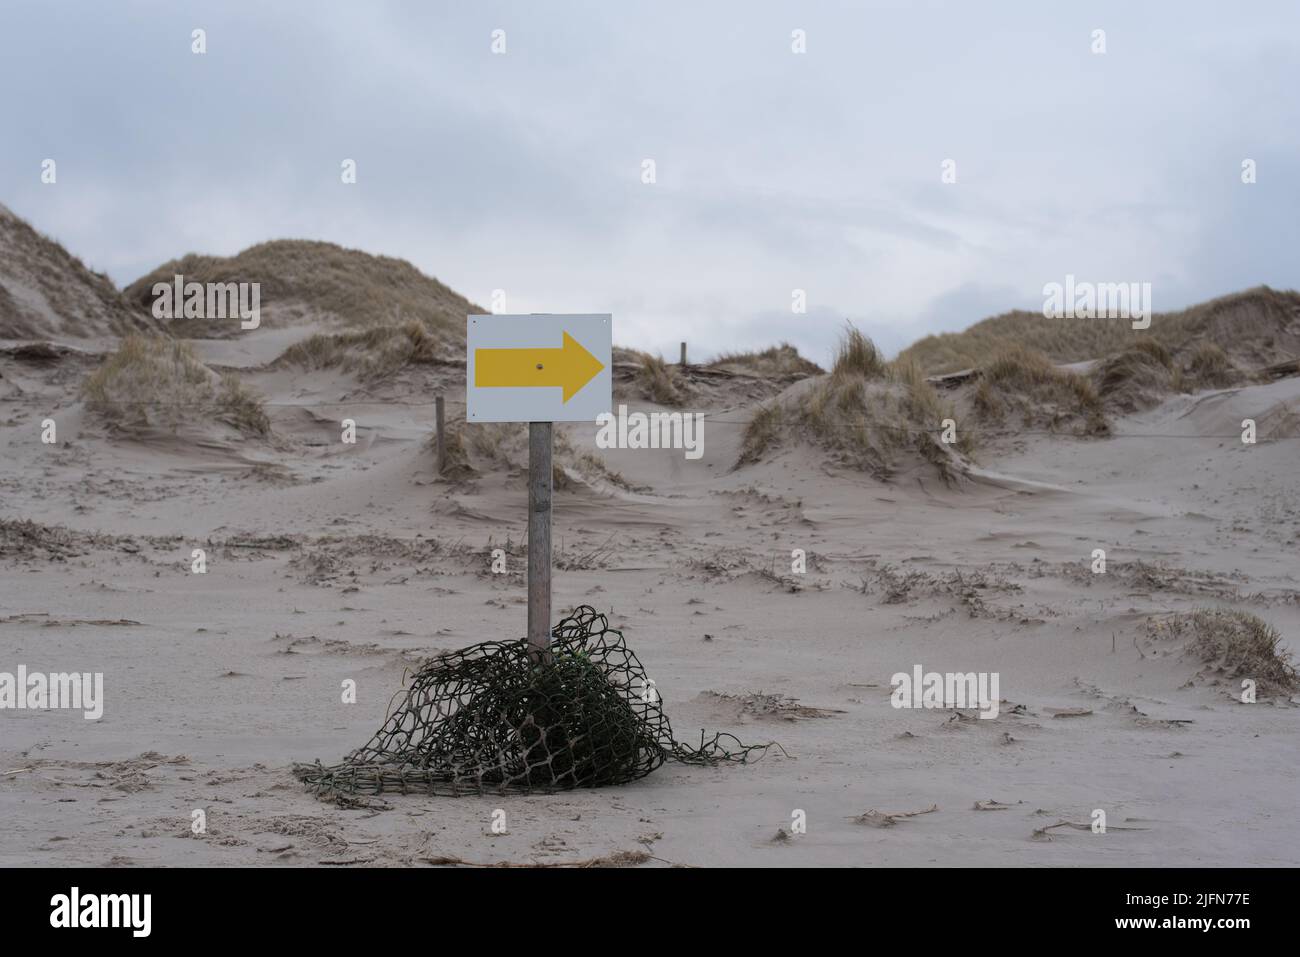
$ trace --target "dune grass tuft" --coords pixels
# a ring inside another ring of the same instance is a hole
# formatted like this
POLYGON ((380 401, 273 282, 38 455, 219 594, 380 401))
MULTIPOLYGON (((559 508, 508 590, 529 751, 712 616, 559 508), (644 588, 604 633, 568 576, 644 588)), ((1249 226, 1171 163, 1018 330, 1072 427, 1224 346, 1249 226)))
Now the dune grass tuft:
POLYGON ((723 352, 706 365, 713 369, 740 371, 752 375, 769 378, 802 377, 822 374, 823 370, 815 363, 801 356, 793 345, 784 342, 761 351, 739 352, 723 352))
POLYGON ((749 420, 743 436, 741 453, 736 467, 752 464, 762 460, 770 449, 778 445, 784 428, 785 410, 779 399, 775 399, 759 406, 749 420))
POLYGON ((840 339, 832 369, 832 376, 841 378, 859 376, 869 379, 879 378, 885 375, 886 363, 873 341, 852 325, 848 325, 840 339))
POLYGON ((643 354, 641 358, 641 366, 636 378, 638 384, 646 398, 660 405, 671 407, 681 406, 685 400, 687 391, 678 367, 668 365, 662 357, 643 354))
POLYGON ((1255 680, 1258 691, 1267 694, 1289 695, 1300 689, 1300 679, 1290 653, 1281 646, 1281 636, 1275 628, 1257 616, 1244 611, 1216 609, 1198 609, 1192 612, 1175 614, 1160 621, 1156 631, 1173 637, 1190 639, 1188 649, 1214 670, 1230 678, 1255 680))
POLYGON ((1005 351, 986 365, 973 395, 972 406, 976 416, 982 423, 1001 424, 1014 415, 1026 427, 1068 432, 1077 435, 1102 435, 1108 432, 1102 401, 1090 381, 1078 373, 1056 367, 1044 353, 1017 345, 1005 351))
POLYGON ((970 455, 975 447, 971 437, 958 426, 952 449, 940 440, 946 419, 958 420, 952 405, 942 401, 915 362, 885 363, 869 338, 851 326, 843 335, 832 371, 790 395, 758 406, 746 427, 737 468, 758 462, 783 443, 811 440, 845 464, 886 480, 896 472, 901 456, 910 451, 933 465, 947 482, 954 479, 960 459, 954 452, 970 455))
POLYGON ((1098 393, 1106 405, 1124 412, 1134 412, 1157 404, 1172 392, 1179 391, 1182 385, 1182 372, 1175 364, 1169 351, 1159 342, 1149 337, 1143 337, 1134 341, 1131 347, 1098 363, 1091 374, 1098 393))
POLYGON ((86 381, 81 391, 88 411, 106 420, 112 427, 124 430, 164 427, 177 431, 183 424, 195 424, 207 420, 223 421, 246 434, 267 436, 271 428, 260 398, 250 392, 232 372, 219 377, 201 362, 186 342, 159 336, 130 335, 120 345, 86 381))
POLYGON ((216 400, 218 418, 245 434, 268 436, 271 431, 270 421, 265 411, 262 399, 246 387, 234 372, 222 373, 216 400))
MULTIPOLYGON (((474 423, 454 421, 449 425, 446 440, 447 463, 441 475, 450 481, 462 481, 493 471, 516 472, 526 470, 528 462, 528 423, 496 422, 474 423)), ((608 468, 600 458, 587 451, 576 449, 564 429, 556 429, 553 434, 553 485, 558 490, 567 490, 583 484, 593 485, 604 482, 623 488, 632 487, 621 474, 608 468)), ((436 434, 430 434, 427 445, 430 451, 436 450, 436 434)))
POLYGON ((446 336, 414 319, 406 322, 374 326, 363 330, 331 334, 318 334, 290 346, 275 360, 275 365, 315 369, 337 368, 371 380, 390 376, 408 364, 454 362, 456 346, 446 336))
POLYGON ((1240 383, 1244 376, 1221 347, 1211 342, 1203 342, 1197 346, 1191 355, 1185 377, 1194 388, 1201 389, 1227 388, 1240 383))

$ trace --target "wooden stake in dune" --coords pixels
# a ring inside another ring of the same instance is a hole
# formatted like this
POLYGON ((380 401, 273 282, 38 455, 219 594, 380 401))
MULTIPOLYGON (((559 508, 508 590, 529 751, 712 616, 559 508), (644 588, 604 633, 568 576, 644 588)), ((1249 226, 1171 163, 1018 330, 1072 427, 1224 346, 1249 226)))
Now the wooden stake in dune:
POLYGON ((553 421, 595 421, 599 415, 612 411, 612 318, 608 315, 531 315, 524 316, 474 315, 467 317, 467 421, 472 422, 529 422, 527 640, 535 661, 549 661, 551 604, 553 456, 553 421))
POLYGON ((443 395, 439 394, 435 400, 436 438, 437 464, 439 474, 444 474, 446 467, 445 418, 445 408, 443 395))

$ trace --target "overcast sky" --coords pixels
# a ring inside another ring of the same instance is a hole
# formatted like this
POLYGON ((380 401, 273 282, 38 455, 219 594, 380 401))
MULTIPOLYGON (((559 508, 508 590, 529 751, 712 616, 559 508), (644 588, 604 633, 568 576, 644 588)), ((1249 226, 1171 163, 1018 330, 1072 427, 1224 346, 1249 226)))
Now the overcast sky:
POLYGON ((789 340, 821 362, 848 318, 892 352, 928 331, 958 329, 1008 308, 1041 308, 1043 285, 1073 274, 1081 280, 1150 282, 1156 311, 1255 285, 1300 287, 1300 3, 1009 3, 674 2, 354 3, 4 0, 0 18, 0 201, 121 285, 184 252, 229 254, 268 238, 313 238, 404 258, 484 306, 502 288, 509 312, 613 312, 616 342, 672 353, 687 338, 695 355, 789 340), (807 314, 791 313, 792 289, 807 290, 807 314), (57 184, 40 183, 41 162, 56 159, 57 184), (206 29, 207 54, 191 53, 193 29, 206 29), (1256 160, 1258 183, 1241 183, 1241 162, 1256 160), (340 163, 356 160, 357 184, 342 184, 340 163), (643 159, 655 160, 657 183, 642 183, 643 159), (791 52, 793 30, 805 30, 807 53, 791 52), (941 182, 943 160, 955 160, 957 183, 941 182), (1092 53, 1095 29, 1105 30, 1106 53, 1092 53), (506 54, 491 52, 496 29, 505 31, 506 54))

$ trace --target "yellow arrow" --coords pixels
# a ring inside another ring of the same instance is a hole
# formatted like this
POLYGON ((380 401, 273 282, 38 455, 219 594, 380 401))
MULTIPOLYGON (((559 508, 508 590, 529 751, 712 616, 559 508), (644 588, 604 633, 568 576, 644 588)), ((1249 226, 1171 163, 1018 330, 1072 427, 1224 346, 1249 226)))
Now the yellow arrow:
POLYGON ((560 387, 563 391, 561 400, 565 403, 606 367, 567 332, 563 332, 561 348, 523 348, 475 349, 475 387, 560 387))

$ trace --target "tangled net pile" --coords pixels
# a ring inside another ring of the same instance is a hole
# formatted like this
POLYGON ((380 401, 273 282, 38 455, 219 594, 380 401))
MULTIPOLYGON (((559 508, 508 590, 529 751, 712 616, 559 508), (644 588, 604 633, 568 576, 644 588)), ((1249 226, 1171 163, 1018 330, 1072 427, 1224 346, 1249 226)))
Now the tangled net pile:
POLYGON ((372 740, 336 765, 296 764, 293 773, 317 794, 342 798, 350 794, 419 793, 454 795, 494 792, 547 792, 624 783, 643 777, 669 759, 694 765, 746 760, 772 745, 742 746, 734 736, 720 733, 694 747, 676 741, 650 679, 619 631, 610 628, 606 617, 583 605, 553 629, 549 661, 537 663, 525 641, 486 642, 437 657, 414 675, 402 701, 372 740))

